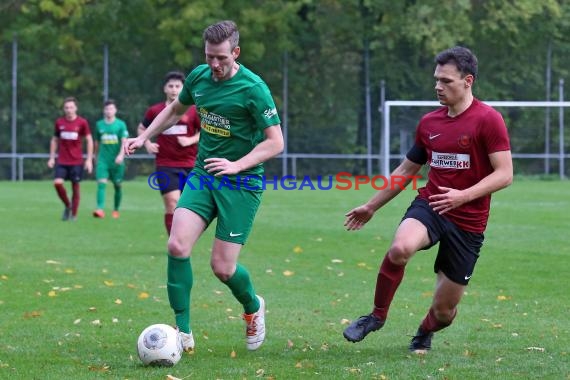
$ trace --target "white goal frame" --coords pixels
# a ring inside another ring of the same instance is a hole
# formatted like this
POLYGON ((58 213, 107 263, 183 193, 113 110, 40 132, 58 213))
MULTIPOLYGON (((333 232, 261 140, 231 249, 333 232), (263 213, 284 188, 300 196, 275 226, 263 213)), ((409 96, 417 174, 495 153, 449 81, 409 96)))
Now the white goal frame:
MULTIPOLYGON (((484 103, 494 107, 511 107, 534 108, 558 108, 560 113, 559 122, 559 142, 558 153, 554 154, 547 154, 546 152, 541 154, 513 154, 513 158, 521 157, 532 158, 545 158, 550 157, 559 159, 559 173, 561 179, 565 178, 564 173, 564 163, 566 156, 564 148, 564 108, 570 108, 570 102, 562 101, 484 101, 484 103)), ((389 100, 382 104, 383 125, 381 149, 382 165, 382 172, 384 176, 390 176, 390 158, 399 158, 390 154, 390 131, 391 127, 390 120, 390 113, 391 107, 400 107, 404 106, 411 107, 441 107, 441 104, 437 101, 401 100, 389 100)))

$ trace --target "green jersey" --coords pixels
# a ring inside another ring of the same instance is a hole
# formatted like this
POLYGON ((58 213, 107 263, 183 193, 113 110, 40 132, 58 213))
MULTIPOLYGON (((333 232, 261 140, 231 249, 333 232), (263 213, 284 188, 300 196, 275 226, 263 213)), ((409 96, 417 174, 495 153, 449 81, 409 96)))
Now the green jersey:
MULTIPOLYGON (((234 76, 227 80, 218 82, 213 80, 211 70, 208 65, 204 64, 197 67, 189 74, 179 95, 179 101, 185 105, 195 104, 201 120, 201 132, 196 163, 196 168, 204 170, 205 159, 213 157, 224 158, 230 161, 236 161, 249 153, 258 144, 264 140, 264 129, 281 123, 271 94, 265 82, 257 75, 242 65, 234 76)), ((242 178, 249 175, 260 176, 264 173, 263 163, 239 173, 242 178)))
POLYGON ((98 144, 99 148, 97 160, 100 162, 108 164, 114 164, 115 160, 121 149, 121 139, 129 137, 128 136, 127 126, 123 120, 116 118, 113 122, 109 124, 103 119, 96 122, 95 132, 94 134, 95 140, 98 144))

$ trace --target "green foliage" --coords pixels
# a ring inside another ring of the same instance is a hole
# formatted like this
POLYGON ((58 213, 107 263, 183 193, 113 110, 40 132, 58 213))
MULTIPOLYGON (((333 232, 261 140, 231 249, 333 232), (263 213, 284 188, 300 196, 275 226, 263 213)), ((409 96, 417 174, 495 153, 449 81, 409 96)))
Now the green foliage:
MULTIPOLYGON (((60 113, 61 99, 72 94, 80 100, 79 112, 93 124, 100 117, 103 98, 103 48, 107 45, 109 53, 109 96, 118 100, 119 112, 133 135, 147 105, 162 100, 161 81, 165 72, 176 69, 188 72, 203 61, 202 31, 208 24, 223 19, 234 19, 240 28, 241 63, 259 73, 269 84, 282 116, 287 110, 289 152, 356 153, 365 151, 365 53, 370 48, 370 81, 372 101, 373 152, 380 150, 379 82, 385 79, 388 99, 433 99, 433 57, 438 51, 457 44, 467 45, 477 54, 480 62, 480 75, 475 87, 475 96, 488 100, 543 100, 546 95, 545 71, 548 45, 552 47, 552 82, 550 98, 558 99, 557 80, 568 77, 570 64, 570 3, 553 0, 488 1, 450 0, 401 1, 377 0, 278 0, 274 1, 226 0, 131 0, 127 2, 118 0, 10 0, 0 4, 0 37, 2 60, 0 79, 7 85, 11 78, 12 39, 17 38, 19 51, 18 88, 18 144, 20 152, 47 152, 53 121, 60 113), (288 87, 284 88, 284 67, 287 61, 288 87)), ((6 85, 0 88, 0 152, 10 151, 10 119, 11 87, 6 85)), ((530 125, 542 124, 541 118, 526 116, 530 125)), ((517 120, 516 110, 507 110, 506 119, 517 120)))

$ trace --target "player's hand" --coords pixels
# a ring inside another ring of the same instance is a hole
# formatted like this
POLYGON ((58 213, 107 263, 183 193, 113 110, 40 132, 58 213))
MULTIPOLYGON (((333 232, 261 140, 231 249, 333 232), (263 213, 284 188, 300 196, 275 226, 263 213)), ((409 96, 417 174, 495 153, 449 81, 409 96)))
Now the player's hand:
POLYGON ((344 225, 348 231, 356 230, 360 230, 373 216, 375 212, 365 204, 360 206, 353 209, 345 214, 346 218, 344 224, 344 225))
POLYGON ((441 192, 440 194, 436 194, 429 197, 429 204, 432 209, 439 214, 443 214, 451 210, 456 208, 469 201, 464 191, 446 187, 440 186, 438 188, 441 192))
POLYGON ((50 158, 47 162, 47 166, 50 168, 53 168, 55 164, 55 160, 54 158, 50 158))
POLYGON ((88 174, 91 174, 93 170, 93 163, 92 159, 86 159, 84 166, 85 170, 87 170, 88 174))
POLYGON ((124 159, 124 156, 122 155, 118 155, 115 159, 115 164, 119 165, 123 163, 124 159))
POLYGON ((159 150, 159 144, 150 142, 147 142, 144 144, 148 154, 158 154, 159 150))
POLYGON ((239 173, 241 169, 237 163, 230 161, 224 158, 208 158, 204 160, 207 164, 203 167, 210 173, 214 173, 214 176, 231 175, 239 173))
POLYGON ((145 141, 144 139, 137 137, 135 138, 130 138, 126 139, 123 145, 123 152, 128 156, 133 153, 144 145, 145 141))
POLYGON ((184 136, 177 136, 177 141, 180 146, 185 147, 192 145, 192 137, 184 136))

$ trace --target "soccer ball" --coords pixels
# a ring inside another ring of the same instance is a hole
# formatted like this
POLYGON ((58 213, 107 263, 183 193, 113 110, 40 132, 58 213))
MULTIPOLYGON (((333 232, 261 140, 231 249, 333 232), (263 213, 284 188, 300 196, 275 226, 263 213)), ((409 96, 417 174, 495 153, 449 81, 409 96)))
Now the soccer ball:
POLYGON ((137 346, 138 356, 144 365, 161 366, 171 367, 177 363, 181 358, 183 350, 181 337, 176 329, 166 324, 154 324, 144 329, 138 338, 137 346))

